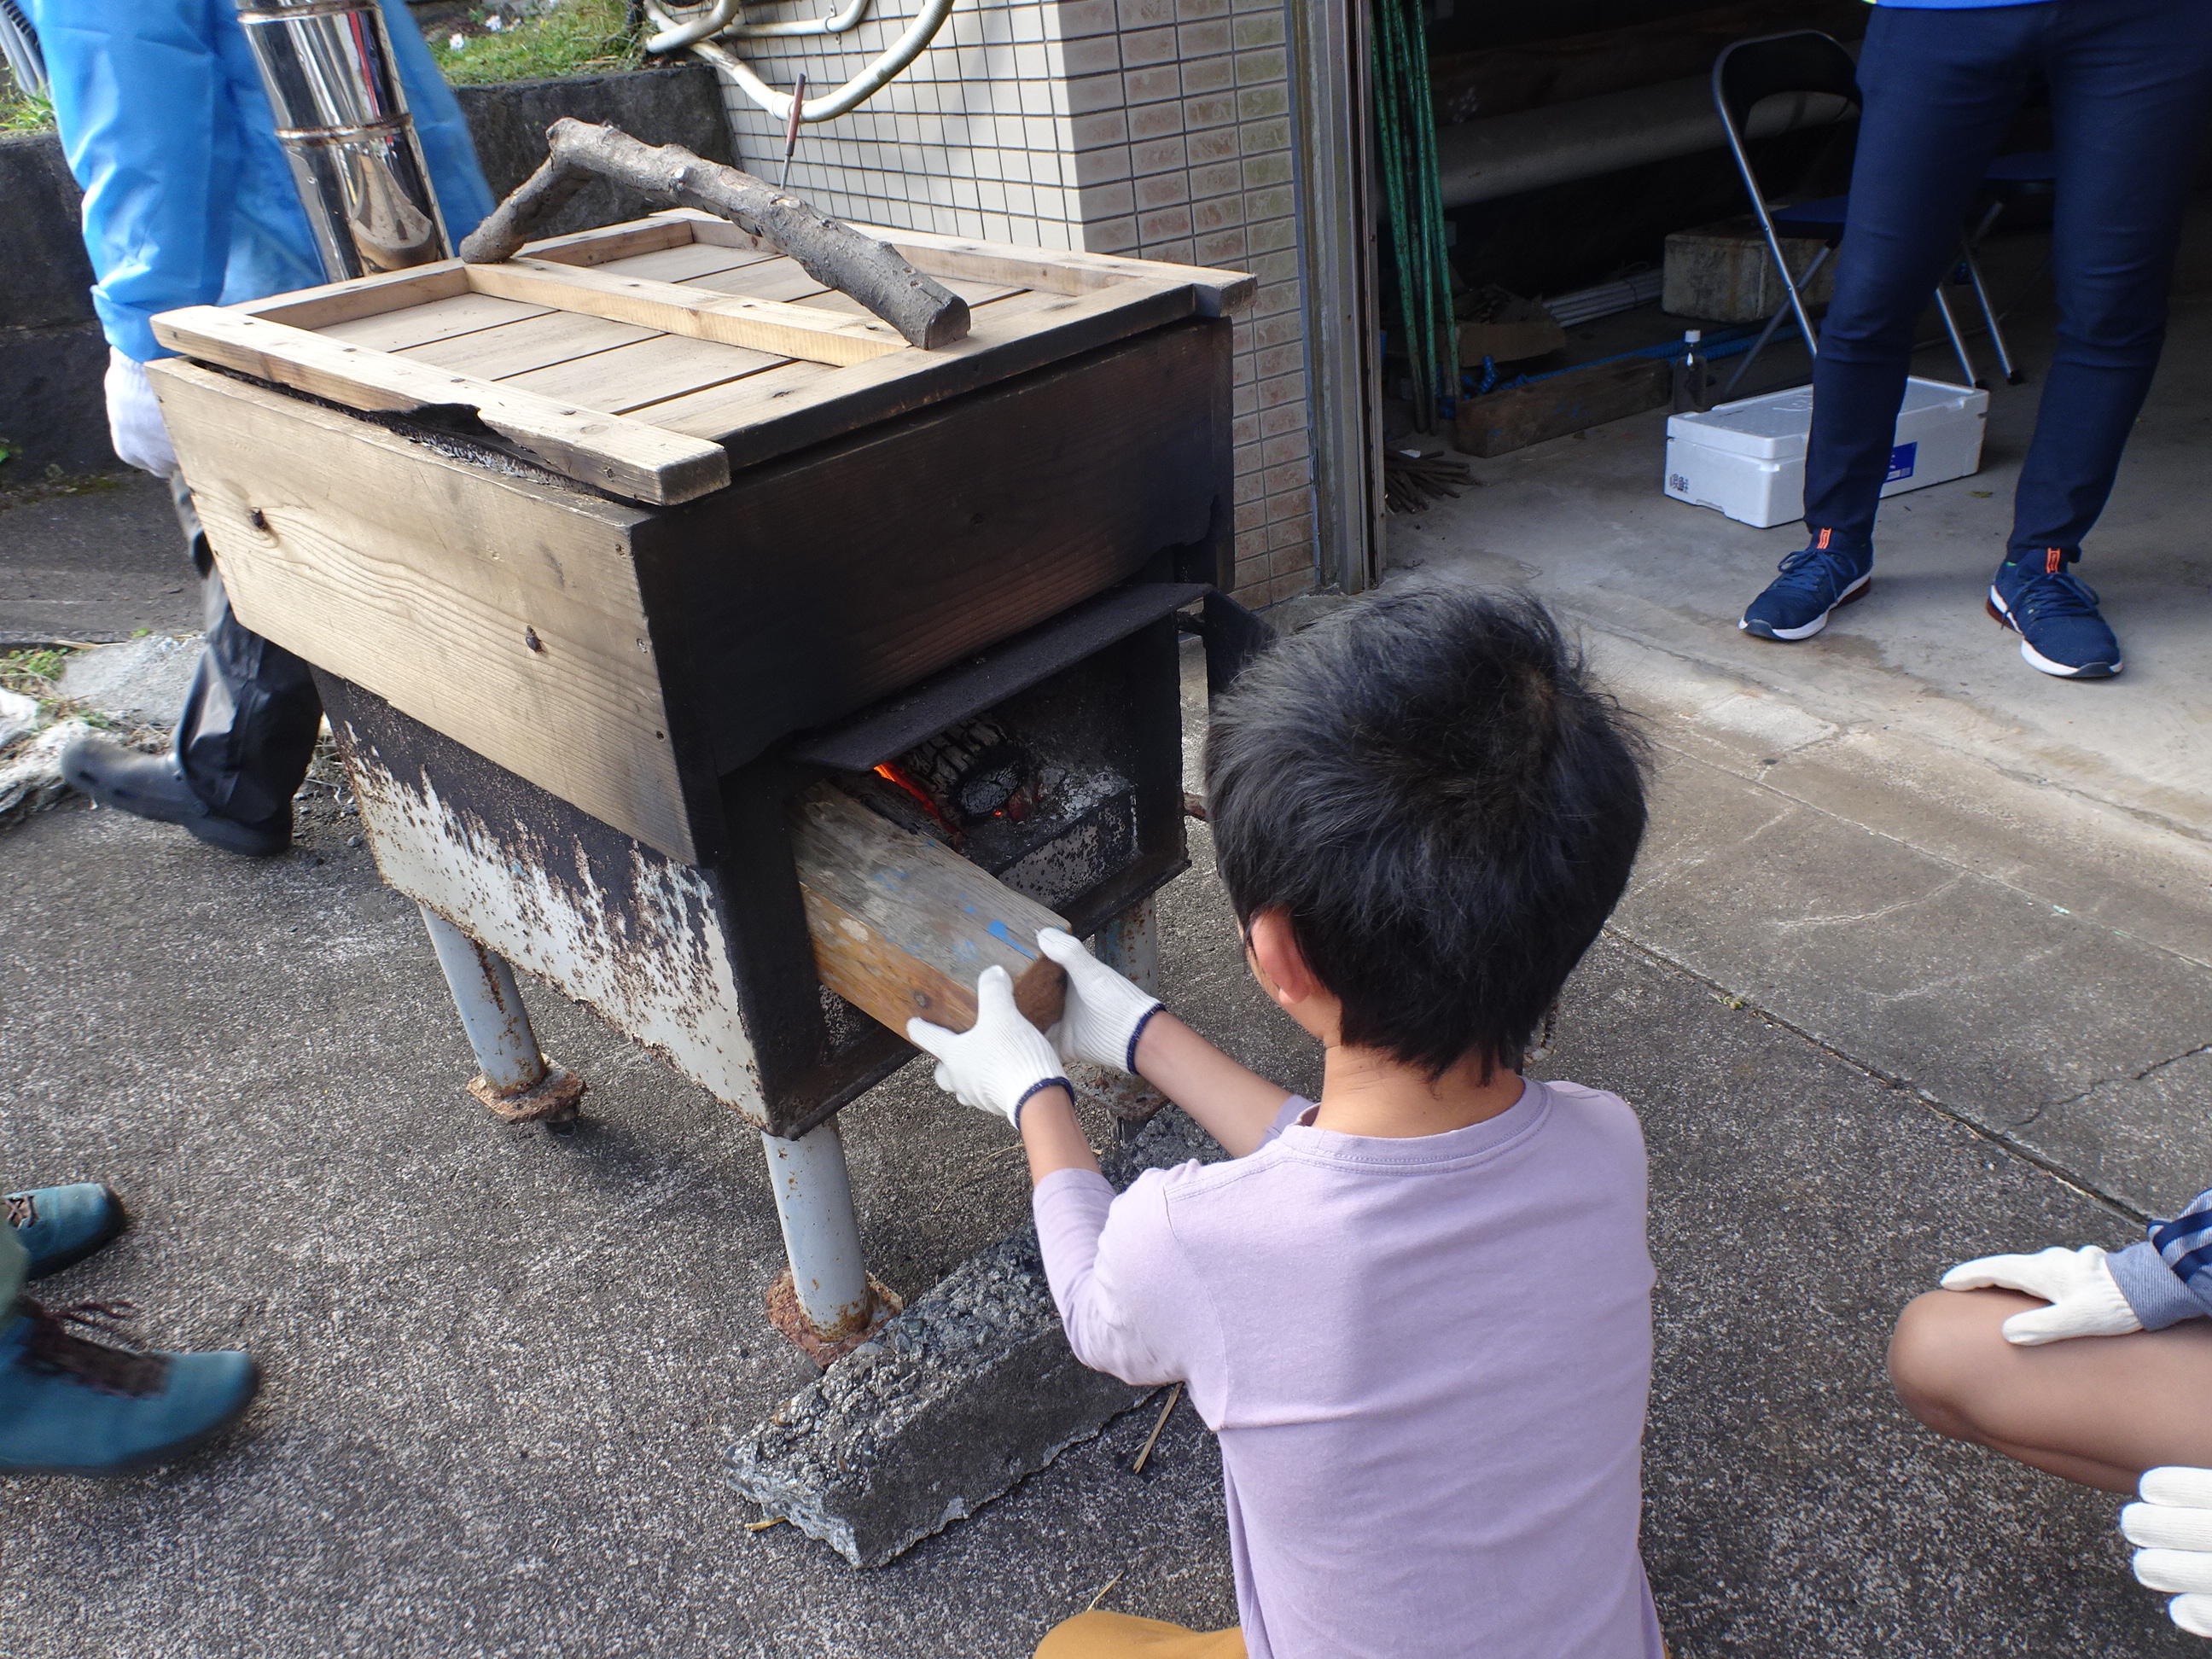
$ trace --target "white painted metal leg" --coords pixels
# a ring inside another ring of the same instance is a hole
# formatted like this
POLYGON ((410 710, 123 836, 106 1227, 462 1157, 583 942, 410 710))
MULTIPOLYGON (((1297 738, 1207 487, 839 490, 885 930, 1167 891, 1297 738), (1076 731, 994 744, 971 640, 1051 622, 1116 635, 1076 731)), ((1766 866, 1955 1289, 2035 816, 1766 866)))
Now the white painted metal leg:
POLYGON ((771 1319, 818 1358, 844 1352, 887 1315, 884 1295, 866 1273, 840 1134, 834 1117, 795 1139, 763 1133, 762 1139, 791 1271, 787 1281, 791 1306, 778 1307, 784 1283, 770 1291, 771 1319))
POLYGON ((540 1050, 509 964, 425 905, 421 913, 464 1027, 482 1070, 470 1091, 503 1116, 518 1121, 571 1117, 584 1085, 573 1074, 550 1065, 540 1050))

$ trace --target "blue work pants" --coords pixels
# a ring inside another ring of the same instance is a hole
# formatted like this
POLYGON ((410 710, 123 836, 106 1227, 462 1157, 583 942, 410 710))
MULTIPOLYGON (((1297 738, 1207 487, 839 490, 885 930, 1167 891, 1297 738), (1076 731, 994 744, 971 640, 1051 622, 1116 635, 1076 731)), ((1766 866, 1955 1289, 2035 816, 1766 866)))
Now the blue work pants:
POLYGON ((1887 469, 1918 316, 1956 253, 1976 189, 2036 76, 2048 82, 2057 169, 2051 246, 2061 321, 2033 441, 2019 481, 2008 558, 2056 547, 2073 555, 2102 510, 2163 345, 2171 265, 2189 183, 2199 165, 2212 97, 2212 0, 2047 0, 2043 3, 1940 9, 1875 7, 1858 71, 1864 102, 1833 300, 1821 329, 1806 479, 1806 524, 1859 545, 1869 544, 1887 469))

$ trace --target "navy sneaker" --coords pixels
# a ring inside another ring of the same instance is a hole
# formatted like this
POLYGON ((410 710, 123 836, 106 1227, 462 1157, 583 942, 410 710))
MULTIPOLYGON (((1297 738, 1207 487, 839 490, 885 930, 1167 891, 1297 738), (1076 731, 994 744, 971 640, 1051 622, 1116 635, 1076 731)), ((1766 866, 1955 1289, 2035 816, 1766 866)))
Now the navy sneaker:
POLYGON ((113 1476, 134 1473, 183 1455, 241 1416, 258 1389, 258 1369, 244 1352, 140 1353, 113 1347, 75 1334, 66 1327, 127 1312, 126 1307, 91 1304, 52 1312, 25 1297, 0 1314, 0 1474, 58 1474, 113 1476))
POLYGON ((58 1273, 91 1255, 120 1233, 128 1221, 122 1205, 106 1188, 94 1182, 6 1194, 0 1200, 5 1224, 29 1255, 28 1277, 34 1279, 58 1273))
POLYGON ((1871 588, 1872 549, 1844 544, 1831 530, 1819 530, 1813 544, 1783 559, 1778 578, 1748 606, 1739 624, 1743 631, 1782 642, 1802 641, 1823 630, 1832 611, 1862 597, 1871 588))
POLYGON ((2079 558, 2079 551, 2050 548, 2039 557, 2030 554, 2000 564, 1988 592, 1987 609, 1992 618, 2021 635, 2021 654, 2029 665, 2049 676, 2098 679, 2121 672, 2123 663, 2117 639, 2100 614, 2097 592, 2064 568, 2079 558))

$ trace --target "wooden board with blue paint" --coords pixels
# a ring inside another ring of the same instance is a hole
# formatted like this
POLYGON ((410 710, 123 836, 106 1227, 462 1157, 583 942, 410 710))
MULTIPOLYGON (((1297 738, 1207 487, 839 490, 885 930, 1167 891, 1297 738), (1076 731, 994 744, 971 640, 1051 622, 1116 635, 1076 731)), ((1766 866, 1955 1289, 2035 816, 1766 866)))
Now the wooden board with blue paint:
POLYGON ((1065 993, 1065 973, 1036 950, 1037 931, 1066 925, 1060 916, 1006 887, 948 848, 896 825, 826 781, 798 798, 790 815, 793 848, 818 971, 824 985, 901 1035, 915 1017, 963 1031, 975 1021, 975 979, 988 965, 1002 965, 1014 980, 1016 1006, 1041 1030, 1059 1020, 1065 993))

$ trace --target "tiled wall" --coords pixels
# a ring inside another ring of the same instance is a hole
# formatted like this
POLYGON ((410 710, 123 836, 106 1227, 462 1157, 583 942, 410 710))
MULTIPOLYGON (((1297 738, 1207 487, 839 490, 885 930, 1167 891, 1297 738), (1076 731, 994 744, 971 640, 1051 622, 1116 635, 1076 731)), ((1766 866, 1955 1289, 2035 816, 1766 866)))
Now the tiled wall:
MULTIPOLYGON (((1313 586, 1315 562, 1310 428, 1284 0, 958 0, 935 45, 900 78, 847 117, 805 128, 789 182, 828 211, 849 219, 1003 240, 1249 270, 1261 279, 1257 303, 1236 320, 1237 594, 1249 605, 1269 604, 1313 586)), ((844 35, 734 43, 769 85, 786 91, 802 67, 817 96, 856 74, 902 33, 920 0, 881 0, 866 21, 844 35)), ((781 133, 776 123, 732 88, 729 105, 742 163, 772 178, 781 164, 781 133)), ((753 9, 754 21, 817 15, 835 0, 753 9)))

